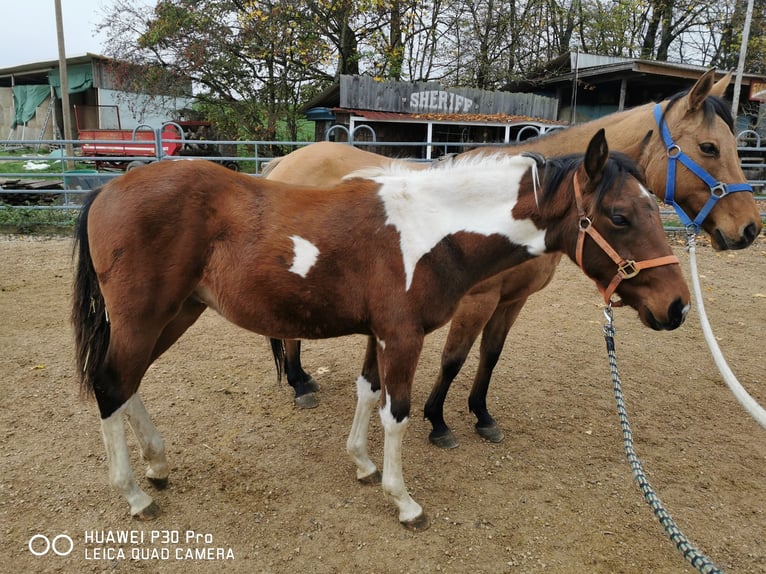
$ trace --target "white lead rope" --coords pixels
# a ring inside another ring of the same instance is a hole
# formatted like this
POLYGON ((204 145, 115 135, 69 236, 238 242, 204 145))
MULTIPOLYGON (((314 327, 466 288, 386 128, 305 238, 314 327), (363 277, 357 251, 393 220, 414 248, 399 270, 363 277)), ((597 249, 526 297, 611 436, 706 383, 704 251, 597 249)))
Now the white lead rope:
POLYGON ((745 390, 729 367, 716 341, 705 312, 701 289, 697 270, 695 236, 692 232, 687 235, 687 247, 690 257, 691 274, 697 309, 703 333, 714 360, 724 380, 736 398, 745 409, 762 427, 766 428, 766 410, 745 390))

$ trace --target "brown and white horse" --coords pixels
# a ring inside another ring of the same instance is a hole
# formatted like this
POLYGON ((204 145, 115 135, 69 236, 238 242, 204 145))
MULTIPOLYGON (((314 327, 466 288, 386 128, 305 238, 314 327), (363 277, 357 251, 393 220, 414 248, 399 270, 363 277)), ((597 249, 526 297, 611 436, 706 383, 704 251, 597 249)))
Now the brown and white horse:
MULTIPOLYGON (((745 179, 739 164, 729 104, 720 99, 729 83, 729 74, 714 84, 714 71, 710 70, 688 91, 658 104, 650 104, 602 118, 517 145, 501 148, 506 154, 534 151, 547 155, 583 151, 591 137, 600 129, 605 129, 611 149, 624 151, 636 145, 649 128, 655 130, 641 161, 651 190, 662 200, 672 191, 672 199, 686 215, 710 235, 713 247, 720 250, 745 248, 762 232, 759 212, 751 193, 730 193, 738 184, 744 189, 745 179), (680 152, 712 176, 704 179, 686 165, 676 166, 680 152), (660 111, 659 126, 654 111, 660 111)), ((456 311, 442 355, 441 368, 424 410, 433 427, 431 441, 442 447, 457 447, 456 439, 444 420, 443 407, 450 384, 459 372, 475 340, 482 334, 479 363, 469 398, 469 409, 477 416, 476 430, 493 443, 502 439, 502 431, 486 408, 486 397, 492 372, 504 345, 507 335, 529 296, 545 287, 551 280, 560 259, 560 254, 549 254, 508 270, 479 284, 467 294, 456 311)), ((263 174, 269 179, 315 185, 331 185, 351 171, 368 166, 386 166, 400 162, 343 144, 320 142, 297 150, 269 164, 263 174)), ((300 364, 300 341, 286 341, 284 367, 289 383, 294 387, 297 406, 315 406, 318 385, 300 364)), ((365 357, 365 370, 375 363, 373 344, 367 346, 373 355, 365 357)), ((413 164, 413 169, 422 169, 424 164, 413 164)))
POLYGON ((297 187, 237 173, 210 162, 195 160, 153 164, 118 177, 87 197, 77 224, 75 250, 78 255, 72 314, 83 391, 96 396, 112 484, 128 500, 132 514, 145 519, 157 515, 158 507, 133 477, 124 426, 124 416, 136 434, 143 458, 148 462, 147 477, 162 487, 170 474, 162 440, 137 392, 147 368, 210 307, 242 328, 276 338, 322 338, 362 333, 375 342, 378 371, 357 381, 358 405, 347 445, 360 481, 373 481, 380 476, 367 453, 367 430, 372 412, 378 404, 385 434, 382 485, 397 505, 401 523, 419 529, 429 524, 420 505, 411 498, 404 484, 401 459, 402 441, 409 418, 412 380, 425 335, 448 321, 461 298, 476 282, 546 253, 563 251, 581 266, 609 300, 614 291, 652 328, 674 329, 682 323, 689 307, 690 293, 663 231, 656 202, 640 181, 639 168, 625 156, 609 156, 602 130, 595 135, 585 155, 548 159, 538 183, 538 157, 505 154, 473 155, 442 168, 423 171, 400 167, 359 173, 331 188, 297 187))

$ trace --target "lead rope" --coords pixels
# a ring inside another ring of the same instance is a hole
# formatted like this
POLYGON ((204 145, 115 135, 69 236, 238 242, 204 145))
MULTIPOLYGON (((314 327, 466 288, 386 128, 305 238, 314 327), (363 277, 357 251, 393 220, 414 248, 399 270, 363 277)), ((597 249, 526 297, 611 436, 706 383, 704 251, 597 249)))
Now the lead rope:
POLYGON ((697 311, 705 339, 721 375, 735 397, 745 409, 762 427, 766 428, 766 410, 745 390, 729 367, 716 341, 705 312, 699 278, 697 270, 696 253, 696 234, 695 229, 690 229, 687 233, 687 250, 690 256, 690 267, 697 311))
POLYGON ((718 574, 723 572, 709 558, 697 550, 678 528, 672 518, 667 512, 651 486, 643 470, 642 465, 634 449, 632 433, 625 406, 617 364, 614 340, 613 312, 611 306, 606 306, 604 312, 607 322, 603 327, 618 414, 623 434, 624 450, 635 479, 646 501, 668 536, 685 559, 702 574, 718 574))

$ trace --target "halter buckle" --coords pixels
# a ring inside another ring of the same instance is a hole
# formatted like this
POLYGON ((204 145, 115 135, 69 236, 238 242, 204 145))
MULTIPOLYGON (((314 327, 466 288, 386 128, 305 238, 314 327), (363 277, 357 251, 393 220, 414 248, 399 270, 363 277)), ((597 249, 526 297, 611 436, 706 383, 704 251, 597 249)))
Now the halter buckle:
POLYGON ((641 270, 637 267, 637 263, 633 260, 628 260, 618 265, 618 272, 623 279, 629 279, 636 276, 641 270))
POLYGON ((715 197, 719 199, 723 197, 729 193, 727 189, 725 184, 718 182, 715 186, 711 187, 711 196, 715 197))

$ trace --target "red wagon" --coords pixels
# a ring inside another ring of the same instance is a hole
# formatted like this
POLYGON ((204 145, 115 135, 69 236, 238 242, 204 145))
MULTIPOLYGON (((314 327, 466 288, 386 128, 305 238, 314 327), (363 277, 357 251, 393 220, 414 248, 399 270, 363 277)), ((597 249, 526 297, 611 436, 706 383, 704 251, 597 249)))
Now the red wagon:
MULTIPOLYGON (((122 129, 117 106, 98 105, 100 106, 74 106, 75 117, 81 146, 82 156, 93 158, 97 169, 105 167, 126 170, 141 166, 166 156, 188 156, 209 157, 222 156, 219 151, 205 142, 198 141, 200 129, 211 127, 208 122, 164 122, 159 132, 148 125, 140 125, 132 129, 122 129), (108 128, 93 128, 89 126, 105 124, 115 126, 108 128)), ((220 162, 231 169, 238 170, 238 164, 234 161, 220 162)))
POLYGON ((147 125, 140 125, 133 129, 122 129, 117 106, 74 106, 78 137, 81 141, 82 156, 95 158, 96 168, 109 167, 128 170, 167 155, 180 155, 184 142, 184 135, 181 128, 171 122, 163 124, 161 131, 161 153, 158 148, 157 134, 154 129, 147 125), (93 128, 88 126, 101 125, 105 115, 109 118, 109 124, 116 126, 112 128, 93 128), (145 159, 127 159, 132 157, 145 159))

